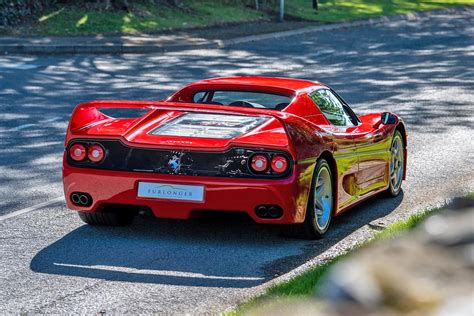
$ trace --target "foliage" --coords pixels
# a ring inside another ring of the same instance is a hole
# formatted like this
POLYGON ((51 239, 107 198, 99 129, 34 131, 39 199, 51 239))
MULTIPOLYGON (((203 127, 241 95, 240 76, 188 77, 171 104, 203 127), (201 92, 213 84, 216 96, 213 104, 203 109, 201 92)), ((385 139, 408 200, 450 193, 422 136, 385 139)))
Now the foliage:
POLYGON ((453 5, 474 5, 474 0, 353 0, 349 1, 343 0, 319 0, 318 11, 310 9, 309 0, 286 0, 287 6, 286 10, 287 14, 296 17, 307 20, 326 22, 347 21, 374 17, 395 15, 396 14, 403 14, 418 11, 438 9, 453 5))
POLYGON ((26 17, 41 11, 50 6, 55 4, 57 0, 0 0, 0 26, 14 25, 21 21, 22 18, 26 17))
MULTIPOLYGON (((171 28, 181 28, 207 26, 230 22, 244 22, 259 19, 274 20, 278 9, 278 0, 0 0, 0 26, 21 25, 5 29, 5 31, 18 34, 29 33, 33 35, 57 35, 103 33, 125 33, 139 31, 156 31, 171 28)), ((285 15, 288 20, 292 19, 323 22, 334 22, 405 13, 423 10, 436 9, 452 5, 474 4, 474 0, 354 0, 350 1, 338 0, 319 0, 317 12, 313 7, 313 0, 285 0, 285 15)))
POLYGON ((192 1, 180 2, 186 4, 185 8, 166 5, 157 5, 149 1, 137 2, 131 6, 131 10, 98 10, 91 6, 78 5, 70 6, 58 5, 38 17, 32 28, 22 33, 28 33, 50 35, 108 33, 119 33, 150 32, 158 30, 195 27, 261 19, 264 15, 260 12, 244 6, 231 4, 209 0, 205 1, 202 0, 198 2, 192 1))

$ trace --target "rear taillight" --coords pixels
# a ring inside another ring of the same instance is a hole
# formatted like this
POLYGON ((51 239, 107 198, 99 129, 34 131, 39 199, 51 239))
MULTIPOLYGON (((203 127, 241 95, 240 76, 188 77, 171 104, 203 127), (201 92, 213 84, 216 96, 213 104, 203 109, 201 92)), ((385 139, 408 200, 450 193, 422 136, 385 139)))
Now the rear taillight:
POLYGON ((105 151, 104 151, 103 147, 97 144, 95 144, 88 148, 88 150, 87 155, 90 161, 94 162, 98 162, 102 161, 105 155, 105 151))
POLYGON ((278 155, 273 157, 271 163, 271 167, 274 172, 281 173, 287 171, 288 167, 288 162, 287 158, 283 156, 278 155))
POLYGON ((258 172, 263 172, 267 170, 268 168, 269 162, 267 156, 259 154, 252 156, 250 165, 253 171, 258 172))
POLYGON ((69 154, 71 158, 72 159, 76 161, 81 161, 85 159, 87 152, 85 146, 81 144, 75 144, 69 148, 69 154))

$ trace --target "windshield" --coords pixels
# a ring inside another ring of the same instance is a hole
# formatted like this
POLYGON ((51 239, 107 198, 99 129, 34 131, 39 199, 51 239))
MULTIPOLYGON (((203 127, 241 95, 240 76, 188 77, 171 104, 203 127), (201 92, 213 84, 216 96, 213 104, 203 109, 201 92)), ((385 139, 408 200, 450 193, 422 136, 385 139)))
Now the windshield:
POLYGON ((231 106, 237 106, 253 108, 270 109, 281 110, 288 106, 292 99, 293 98, 290 96, 263 92, 247 91, 225 90, 214 90, 210 91, 200 91, 195 93, 193 97, 193 103, 224 105, 231 106))

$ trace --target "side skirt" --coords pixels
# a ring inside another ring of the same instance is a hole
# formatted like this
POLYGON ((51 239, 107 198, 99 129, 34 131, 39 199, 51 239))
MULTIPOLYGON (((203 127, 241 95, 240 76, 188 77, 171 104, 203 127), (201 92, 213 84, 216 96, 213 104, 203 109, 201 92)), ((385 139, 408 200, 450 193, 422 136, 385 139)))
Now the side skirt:
POLYGON ((386 190, 387 190, 388 186, 387 187, 381 188, 378 190, 368 193, 363 197, 361 197, 350 204, 337 211, 334 215, 334 216, 338 216, 345 212, 351 208, 365 201, 370 198, 383 192, 386 190))

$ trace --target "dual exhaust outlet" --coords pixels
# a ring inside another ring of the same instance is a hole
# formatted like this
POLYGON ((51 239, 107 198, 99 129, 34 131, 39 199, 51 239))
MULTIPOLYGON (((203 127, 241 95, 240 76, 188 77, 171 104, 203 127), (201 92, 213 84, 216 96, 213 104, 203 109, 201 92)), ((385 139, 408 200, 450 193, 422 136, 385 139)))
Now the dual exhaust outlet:
POLYGON ((281 217, 283 215, 283 211, 281 207, 277 205, 260 205, 256 207, 256 215, 261 218, 274 219, 281 217))
POLYGON ((92 205, 92 198, 90 194, 81 192, 73 192, 70 197, 71 202, 75 205, 85 207, 92 205))

